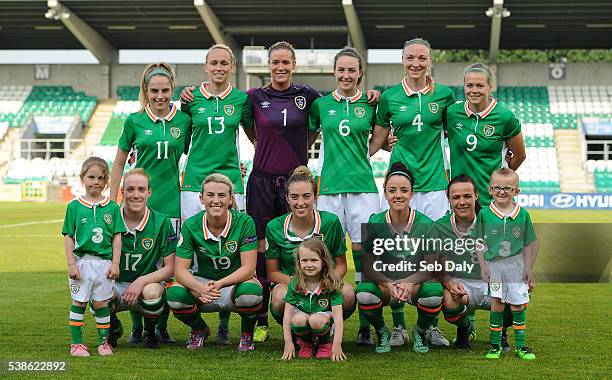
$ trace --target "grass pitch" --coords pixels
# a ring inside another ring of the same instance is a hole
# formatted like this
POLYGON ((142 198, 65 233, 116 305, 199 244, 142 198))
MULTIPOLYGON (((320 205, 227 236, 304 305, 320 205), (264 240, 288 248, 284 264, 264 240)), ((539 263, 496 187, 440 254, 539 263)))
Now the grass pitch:
MULTIPOLYGON (((434 348, 426 355, 412 353, 408 347, 396 348, 389 354, 377 355, 371 348, 356 347, 357 316, 353 315, 346 323, 343 348, 349 359, 344 363, 308 360, 280 361, 283 345, 281 328, 270 318, 272 339, 258 346, 255 352, 241 354, 236 351, 239 332, 239 317, 233 314, 231 322, 232 345, 228 347, 215 346, 213 337, 202 351, 189 352, 181 344, 154 351, 128 346, 124 335, 113 357, 99 357, 95 351, 95 326, 92 316, 86 316, 85 339, 92 353, 91 358, 72 358, 69 354, 70 337, 67 322, 70 301, 62 239, 60 232, 65 208, 64 204, 34 204, 0 203, 0 271, 2 275, 0 306, 0 377, 30 378, 34 376, 82 378, 94 376, 98 378, 197 378, 201 379, 236 378, 338 378, 387 379, 416 377, 421 378, 612 378, 609 362, 612 352, 612 331, 609 327, 612 287, 610 283, 572 284, 538 283, 528 310, 527 344, 536 351, 537 361, 525 362, 509 354, 499 361, 486 361, 483 357, 488 341, 488 313, 477 312, 477 338, 470 352, 456 352, 451 348, 434 348), (7 360, 68 361, 68 370, 64 373, 7 373, 7 360)), ((602 223, 612 221, 612 213, 604 211, 531 211, 533 221, 538 222, 602 223)), ((170 316, 169 330, 180 343, 187 338, 188 328, 170 316)), ((442 319, 439 326, 450 339, 454 336, 454 328, 442 319)), ((408 305, 406 309, 406 320, 411 325, 416 319, 415 309, 408 305)), ((218 321, 215 314, 204 317, 214 330, 218 321)), ((553 254, 544 250, 538 259, 544 262, 552 260, 553 254)), ((130 325, 128 313, 120 313, 127 332, 130 325)), ((386 321, 391 326, 390 314, 387 310, 386 321)))

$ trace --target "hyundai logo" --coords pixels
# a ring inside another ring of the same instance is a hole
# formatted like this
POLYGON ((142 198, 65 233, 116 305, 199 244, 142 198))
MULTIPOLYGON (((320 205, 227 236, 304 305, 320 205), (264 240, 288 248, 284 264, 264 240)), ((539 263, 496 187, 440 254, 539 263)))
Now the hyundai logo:
POLYGON ((551 197, 551 203, 554 207, 561 208, 569 208, 575 205, 576 200, 575 199, 573 195, 567 194, 556 194, 551 197))

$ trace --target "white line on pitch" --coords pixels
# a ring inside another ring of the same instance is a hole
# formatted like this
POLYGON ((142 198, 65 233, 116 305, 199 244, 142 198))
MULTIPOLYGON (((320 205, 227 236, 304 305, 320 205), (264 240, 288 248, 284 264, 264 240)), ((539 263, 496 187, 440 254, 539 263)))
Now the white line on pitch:
POLYGON ((53 219, 55 220, 40 221, 26 222, 14 224, 0 225, 0 229, 10 228, 26 226, 32 225, 43 224, 49 224, 61 222, 64 220, 62 219, 53 219))

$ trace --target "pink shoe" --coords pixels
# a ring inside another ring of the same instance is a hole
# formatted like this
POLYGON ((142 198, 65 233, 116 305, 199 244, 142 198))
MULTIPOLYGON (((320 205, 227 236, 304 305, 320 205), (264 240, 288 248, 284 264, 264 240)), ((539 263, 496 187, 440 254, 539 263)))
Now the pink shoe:
POLYGON ((332 343, 323 343, 318 345, 318 348, 316 356, 317 359, 326 359, 331 358, 332 354, 332 343))
POLYGON ((73 356, 80 357, 86 357, 90 356, 90 354, 87 347, 83 344, 71 344, 70 350, 70 354, 73 356))
POLYGON ((108 356, 113 355, 113 352, 111 347, 110 344, 106 343, 104 343, 98 346, 98 351, 99 355, 104 356, 108 356))
POLYGON ((298 357, 301 358, 305 359, 312 358, 313 356, 313 343, 311 342, 307 342, 303 340, 300 338, 298 338, 296 343, 299 345, 298 357))
POLYGON ((256 350, 253 342, 253 334, 245 332, 243 332, 240 338, 239 346, 238 347, 238 351, 243 352, 256 350))
POLYGON ((192 330, 189 340, 188 339, 187 349, 191 350, 195 350, 203 348, 204 342, 210 334, 210 329, 207 325, 204 330, 192 330))

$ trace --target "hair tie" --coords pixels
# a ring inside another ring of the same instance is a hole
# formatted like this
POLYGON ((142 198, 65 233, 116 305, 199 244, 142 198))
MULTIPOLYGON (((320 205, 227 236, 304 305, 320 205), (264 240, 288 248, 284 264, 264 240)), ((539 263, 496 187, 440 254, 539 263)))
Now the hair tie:
POLYGON ((151 78, 156 75, 162 75, 172 80, 173 76, 171 72, 166 69, 162 67, 156 67, 147 74, 145 78, 145 83, 147 83, 148 84, 151 78))

